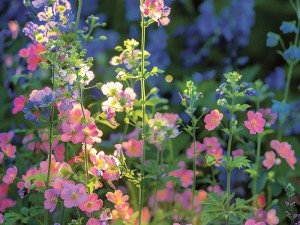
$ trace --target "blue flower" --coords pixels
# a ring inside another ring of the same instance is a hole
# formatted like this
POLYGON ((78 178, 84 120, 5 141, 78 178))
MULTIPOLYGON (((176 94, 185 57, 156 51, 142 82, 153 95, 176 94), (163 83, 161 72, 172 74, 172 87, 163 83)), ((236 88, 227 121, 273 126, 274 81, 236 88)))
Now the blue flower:
POLYGON ((283 54, 283 58, 286 60, 300 60, 300 48, 296 46, 293 45, 291 46, 286 50, 285 50, 283 54))
POLYGON ((281 120, 289 115, 290 109, 290 105, 276 100, 272 100, 272 104, 273 102, 271 109, 272 113, 274 113, 278 114, 279 118, 279 120, 281 120))
POLYGON ((277 46, 280 39, 280 36, 277 34, 272 32, 268 32, 267 35, 266 46, 270 47, 274 47, 277 46))
POLYGON ((269 85, 270 90, 283 90, 285 86, 285 71, 280 67, 276 67, 274 72, 270 73, 265 79, 264 81, 269 85))
POLYGON ((280 29, 284 34, 291 33, 298 33, 298 30, 296 26, 294 21, 290 21, 290 22, 283 21, 280 27, 280 29))

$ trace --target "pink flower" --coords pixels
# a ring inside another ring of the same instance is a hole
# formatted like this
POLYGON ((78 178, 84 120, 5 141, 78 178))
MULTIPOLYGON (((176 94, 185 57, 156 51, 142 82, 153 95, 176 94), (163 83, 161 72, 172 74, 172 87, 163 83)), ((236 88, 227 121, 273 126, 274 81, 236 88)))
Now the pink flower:
POLYGON ((9 144, 12 139, 14 135, 14 132, 12 131, 10 131, 6 133, 4 132, 5 133, 0 133, 0 144, 9 144))
POLYGON ((82 130, 84 134, 84 140, 87 144, 92 145, 96 142, 98 143, 102 142, 101 141, 100 137, 103 135, 102 131, 99 130, 95 123, 91 123, 86 125, 85 126, 82 130))
POLYGON ((86 187, 82 184, 76 184, 78 185, 70 184, 67 184, 63 185, 63 190, 61 194, 61 197, 64 201, 64 206, 67 208, 78 207, 79 205, 87 200, 88 196, 86 192, 86 187))
POLYGON ((263 161, 263 165, 268 169, 272 168, 274 164, 279 165, 281 161, 280 159, 276 159, 276 155, 275 154, 273 151, 268 151, 266 152, 265 153, 265 160, 263 161))
POLYGON ((106 196, 108 200, 116 205, 122 205, 126 203, 129 199, 129 196, 127 195, 123 195, 122 191, 120 190, 116 190, 114 193, 110 192, 107 193, 106 196))
POLYGON ((248 111, 247 115, 248 119, 249 120, 244 122, 245 126, 249 129, 250 133, 251 134, 262 133, 264 129, 264 126, 266 123, 265 119, 262 118, 262 114, 258 112, 254 113, 253 111, 248 111))
POLYGON ((250 219, 246 221, 244 225, 266 225, 266 223, 262 222, 256 222, 254 219, 250 219))
POLYGON ((36 44, 31 44, 28 48, 24 48, 19 51, 19 56, 23 58, 27 58, 27 62, 28 64, 27 69, 31 71, 32 71, 36 70, 40 62, 45 61, 45 59, 41 57, 40 53, 45 51, 45 47, 41 44, 40 43, 36 44))
POLYGON ((82 129, 83 129, 83 127, 81 123, 68 123, 64 121, 62 124, 62 128, 63 134, 61 135, 61 139, 63 142, 67 142, 72 141, 73 144, 77 144, 81 142, 83 142, 85 135, 82 129))
POLYGON ((15 179, 17 174, 17 170, 16 166, 14 166, 12 167, 7 169, 5 176, 3 176, 2 181, 7 184, 9 185, 9 184, 13 183, 13 182, 15 179))
POLYGON ((242 156, 244 155, 243 149, 239 149, 232 151, 232 153, 233 157, 242 156))
POLYGON ((280 142, 276 140, 272 140, 270 144, 270 145, 282 158, 286 159, 287 162, 291 168, 292 169, 294 170, 295 168, 294 166, 297 161, 297 160, 294 154, 295 154, 293 150, 291 149, 291 145, 290 145, 286 142, 280 142))
POLYGON ((277 225, 279 223, 279 219, 276 215, 276 210, 274 209, 272 209, 267 212, 267 217, 266 221, 268 224, 269 225, 277 225))
POLYGON ((120 163, 118 159, 113 156, 111 156, 103 155, 104 159, 108 166, 108 167, 103 173, 103 179, 112 181, 113 180, 118 180, 120 177, 120 172, 119 165, 120 163))
POLYGON ((168 15, 169 15, 171 10, 170 7, 165 6, 164 4, 164 0, 145 0, 143 4, 140 7, 140 9, 145 16, 149 16, 152 19, 157 22, 159 26, 166 26, 170 21, 169 17, 168 19, 168 15))
POLYGON ((14 158, 16 157, 15 152, 16 154, 16 146, 10 144, 2 145, 0 143, 0 147, 5 155, 10 158, 14 158))
POLYGON ((214 192, 221 196, 222 195, 224 191, 222 190, 221 186, 217 185, 213 186, 208 186, 207 190, 209 191, 207 192, 214 192))
MULTIPOLYGON (((151 216, 151 214, 148 208, 146 207, 145 206, 142 210, 141 219, 141 223, 144 224, 148 224, 150 220, 151 216)), ((138 217, 135 221, 134 225, 138 225, 138 217)))
POLYGON ((90 194, 85 202, 80 204, 79 207, 81 210, 89 214, 93 212, 98 211, 103 205, 103 201, 100 199, 98 199, 98 195, 95 193, 91 193, 93 194, 90 194))
POLYGON ((25 103, 25 96, 21 95, 21 96, 16 97, 13 102, 14 108, 12 109, 12 113, 15 114, 16 114, 21 111, 23 110, 25 103))
POLYGON ((3 214, 0 213, 0 223, 1 225, 4 221, 3 214))
POLYGON ((57 189, 49 189, 45 191, 44 195, 45 199, 44 204, 44 208, 50 210, 48 211, 53 212, 55 209, 58 201, 58 197, 60 193, 61 192, 57 189))
POLYGON ((180 178, 181 183, 182 187, 186 188, 193 184, 193 171, 185 168, 185 164, 184 162, 180 162, 179 165, 181 168, 177 170, 170 172, 169 175, 172 176, 180 178))
MULTIPOLYGON (((195 154, 196 152, 196 157, 200 155, 200 153, 206 149, 206 146, 198 141, 196 141, 195 146, 196 144, 195 154)), ((187 158, 192 159, 194 156, 194 144, 192 143, 190 147, 191 148, 188 148, 186 152, 187 158)))
POLYGON ((266 120, 267 122, 270 126, 274 124, 276 119, 277 119, 277 114, 271 113, 271 109, 269 108, 261 108, 259 111, 263 116, 266 120))
POLYGON ((94 218, 90 218, 87 223, 86 225, 99 225, 99 219, 94 218))
POLYGON ((210 131, 213 130, 220 125, 220 121, 222 120, 223 116, 223 114, 219 112, 219 111, 215 109, 205 116, 204 121, 206 124, 205 123, 205 128, 210 131))
POLYGON ((122 146, 125 150, 125 154, 130 157, 140 157, 142 154, 142 140, 139 140, 131 139, 126 142, 124 142, 123 141, 122 146))

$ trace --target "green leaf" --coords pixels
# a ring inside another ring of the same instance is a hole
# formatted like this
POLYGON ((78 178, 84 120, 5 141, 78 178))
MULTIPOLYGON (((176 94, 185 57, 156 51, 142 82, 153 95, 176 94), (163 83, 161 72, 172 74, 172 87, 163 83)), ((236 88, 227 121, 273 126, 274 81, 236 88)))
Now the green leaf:
POLYGON ((14 212, 8 212, 10 213, 5 213, 4 216, 4 223, 2 224, 7 225, 11 225, 15 224, 18 220, 21 220, 22 216, 14 212))
POLYGON ((250 107, 252 107, 250 105, 246 104, 241 104, 243 105, 239 104, 236 104, 233 108, 233 112, 240 111, 244 111, 250 107))
POLYGON ((146 101, 146 106, 155 106, 159 104, 164 104, 168 103, 168 100, 163 98, 155 97, 153 98, 152 98, 146 101))
POLYGON ((245 167, 249 168, 250 167, 250 163, 251 161, 246 158, 248 157, 242 156, 236 156, 238 157, 234 157, 231 163, 231 168, 234 169, 232 168, 237 168, 242 169, 240 168, 245 167))

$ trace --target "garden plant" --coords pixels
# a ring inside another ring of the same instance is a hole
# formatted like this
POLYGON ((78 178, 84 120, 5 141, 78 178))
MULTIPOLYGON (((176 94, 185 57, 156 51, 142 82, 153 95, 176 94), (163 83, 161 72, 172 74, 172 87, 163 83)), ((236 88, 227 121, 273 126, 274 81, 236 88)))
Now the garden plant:
POLYGON ((300 224, 300 175, 299 171, 300 121, 299 77, 300 45, 300 0, 201 0, 139 0, 0 0, 0 59, 1 69, 0 104, 0 224, 67 225, 252 225, 300 224), (274 20, 265 20, 268 16, 274 20))

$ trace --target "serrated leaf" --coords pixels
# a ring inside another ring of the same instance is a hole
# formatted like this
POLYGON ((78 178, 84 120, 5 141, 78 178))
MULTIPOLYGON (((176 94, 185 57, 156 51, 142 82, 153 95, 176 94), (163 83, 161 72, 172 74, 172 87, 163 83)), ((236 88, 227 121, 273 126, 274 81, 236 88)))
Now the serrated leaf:
POLYGON ((246 158, 248 157, 242 156, 237 156, 235 157, 234 157, 231 163, 231 168, 234 169, 232 168, 237 168, 242 169, 240 168, 245 167, 249 168, 250 167, 250 163, 251 161, 246 158))

